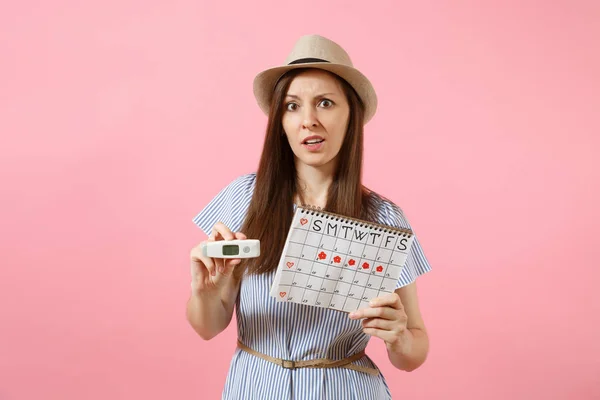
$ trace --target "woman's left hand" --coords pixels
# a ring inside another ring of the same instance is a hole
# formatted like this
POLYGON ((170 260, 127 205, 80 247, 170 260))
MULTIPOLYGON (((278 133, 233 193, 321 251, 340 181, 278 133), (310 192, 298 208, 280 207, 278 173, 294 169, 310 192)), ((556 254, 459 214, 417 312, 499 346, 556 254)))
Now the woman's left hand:
POLYGON ((350 313, 349 316, 353 320, 365 318, 362 322, 363 330, 366 334, 378 337, 385 341, 388 351, 403 354, 409 354, 411 350, 413 342, 413 335, 407 327, 407 322, 408 318, 400 298, 398 294, 394 292, 372 299, 370 303, 370 307, 360 309, 350 313))

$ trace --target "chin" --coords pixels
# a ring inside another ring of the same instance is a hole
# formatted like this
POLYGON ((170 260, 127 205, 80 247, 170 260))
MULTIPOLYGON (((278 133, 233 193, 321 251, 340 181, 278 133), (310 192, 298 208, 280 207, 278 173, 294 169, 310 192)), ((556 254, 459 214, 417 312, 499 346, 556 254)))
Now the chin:
POLYGON ((333 158, 329 157, 325 157, 322 155, 313 155, 315 156, 310 157, 312 156, 306 157, 307 156, 299 157, 297 158, 299 162, 308 166, 315 168, 319 168, 325 166, 329 164, 333 161, 333 158))

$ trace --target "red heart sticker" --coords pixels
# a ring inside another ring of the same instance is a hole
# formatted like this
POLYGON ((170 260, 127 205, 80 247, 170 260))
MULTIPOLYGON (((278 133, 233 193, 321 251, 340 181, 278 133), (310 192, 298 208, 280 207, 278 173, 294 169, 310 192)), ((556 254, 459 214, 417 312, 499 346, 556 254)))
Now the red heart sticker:
POLYGON ((306 218, 302 218, 300 221, 301 225, 305 225, 308 221, 306 218))
POLYGON ((294 262, 287 262, 287 267, 290 268, 294 265, 294 262))
POLYGON ((376 269, 377 272, 381 272, 383 271, 383 267, 382 266, 378 266, 376 269))
POLYGON ((286 297, 284 296, 288 293, 286 292, 281 292, 279 293, 280 297, 283 297, 281 298, 286 297))

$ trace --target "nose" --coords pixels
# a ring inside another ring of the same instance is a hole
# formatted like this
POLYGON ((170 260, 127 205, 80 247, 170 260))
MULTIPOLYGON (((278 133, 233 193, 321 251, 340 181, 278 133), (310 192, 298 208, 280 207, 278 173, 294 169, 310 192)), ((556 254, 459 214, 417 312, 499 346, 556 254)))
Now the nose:
POLYGON ((305 129, 309 130, 314 128, 318 126, 318 119, 314 110, 310 107, 305 107, 304 110, 302 122, 302 128, 305 129))

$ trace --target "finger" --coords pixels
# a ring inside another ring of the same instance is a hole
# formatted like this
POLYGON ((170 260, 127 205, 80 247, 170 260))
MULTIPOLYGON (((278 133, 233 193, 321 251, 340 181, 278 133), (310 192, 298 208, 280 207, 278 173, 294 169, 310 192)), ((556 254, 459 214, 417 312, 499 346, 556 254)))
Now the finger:
POLYGON ((215 241, 224 240, 220 232, 219 232, 213 228, 213 230, 212 230, 208 240, 211 241, 215 241))
POLYGON ((376 328, 364 328, 363 331, 365 334, 378 337, 387 342, 391 343, 393 342, 397 339, 395 335, 392 331, 378 329, 376 328))
POLYGON ((216 266, 216 270, 220 273, 221 273, 224 271, 225 267, 225 259, 215 258, 212 260, 215 262, 216 266))
POLYGON ((241 262, 241 259, 229 259, 225 261, 225 265, 222 271, 223 275, 229 276, 232 272, 233 268, 241 262))
POLYGON ((220 222, 217 222, 213 227, 213 232, 215 232, 215 238, 218 239, 217 233, 218 235, 219 233, 221 237, 225 240, 234 240, 235 238, 234 234, 231 231, 227 226, 220 222))
POLYGON ((211 232, 208 239, 210 241, 216 241, 218 236, 219 237, 220 237, 220 233, 216 230, 215 229, 213 225, 213 229, 212 227, 211 232))
POLYGON ((235 266, 233 265, 238 265, 241 261, 241 259, 228 259, 226 263, 228 267, 235 266))
POLYGON ((202 275, 203 271, 204 273, 203 269, 206 269, 213 277, 216 273, 216 266, 214 262, 211 258, 204 256, 202 252, 202 243, 192 249, 190 256, 192 262, 196 263, 200 265, 199 271, 202 275))
POLYGON ((378 318, 369 318, 363 320, 362 323, 363 328, 376 328, 376 329, 392 331, 399 326, 399 322, 395 320, 389 320, 378 318))
POLYGON ((369 303, 371 307, 377 307, 388 306, 397 309, 402 309, 403 307, 402 303, 398 294, 394 292, 395 293, 389 293, 373 299, 369 303))
POLYGON ((245 234, 241 232, 236 232, 235 235, 236 239, 241 240, 246 240, 247 238, 245 234))
POLYGON ((393 319, 398 310, 387 306, 381 307, 369 307, 360 309, 350 313, 349 316, 350 319, 375 318, 380 318, 389 320, 393 319))

